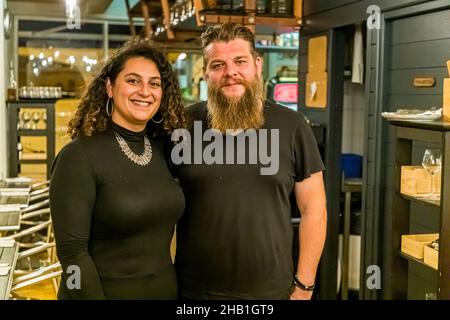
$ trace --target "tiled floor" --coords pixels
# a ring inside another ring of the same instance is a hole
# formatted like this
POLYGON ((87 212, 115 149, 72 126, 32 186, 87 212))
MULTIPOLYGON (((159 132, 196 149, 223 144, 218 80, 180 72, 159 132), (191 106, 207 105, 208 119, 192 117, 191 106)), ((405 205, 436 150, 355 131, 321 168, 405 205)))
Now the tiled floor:
POLYGON ((38 284, 21 289, 17 290, 15 293, 16 298, 21 299, 53 300, 57 299, 52 280, 47 280, 38 284))

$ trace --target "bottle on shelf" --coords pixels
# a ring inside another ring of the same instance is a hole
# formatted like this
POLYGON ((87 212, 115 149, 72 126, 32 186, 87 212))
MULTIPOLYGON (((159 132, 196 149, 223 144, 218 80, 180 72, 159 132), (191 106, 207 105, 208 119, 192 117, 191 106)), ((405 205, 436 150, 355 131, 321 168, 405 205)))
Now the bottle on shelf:
POLYGON ((267 13, 266 0, 257 0, 256 9, 256 14, 265 14, 267 13))
POLYGON ((276 16, 291 16, 293 13, 293 1, 291 0, 270 0, 268 4, 269 4, 269 14, 276 16))
POLYGON ((268 4, 269 5, 268 12, 269 10, 269 14, 273 15, 277 15, 278 13, 278 0, 270 0, 268 4))
POLYGON ((279 15, 288 16, 292 15, 292 0, 278 0, 278 13, 279 15))
POLYGON ((12 60, 10 63, 10 69, 9 84, 7 90, 7 99, 10 100, 17 100, 17 83, 15 79, 15 74, 12 60))

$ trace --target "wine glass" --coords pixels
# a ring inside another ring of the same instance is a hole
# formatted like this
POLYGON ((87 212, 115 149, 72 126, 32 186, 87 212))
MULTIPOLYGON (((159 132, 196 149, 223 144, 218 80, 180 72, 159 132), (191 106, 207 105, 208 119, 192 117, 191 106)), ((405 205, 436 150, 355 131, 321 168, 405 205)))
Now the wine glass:
POLYGON ((39 112, 33 112, 31 116, 31 120, 34 122, 32 126, 32 129, 35 130, 38 128, 38 122, 40 121, 41 117, 41 113, 39 112))
POLYGON ((431 195, 430 193, 429 199, 436 200, 440 200, 440 194, 435 194, 434 190, 436 185, 435 177, 441 170, 442 161, 442 157, 441 150, 437 149, 426 149, 423 156, 422 165, 432 176, 431 195))
POLYGON ((30 123, 31 117, 31 113, 27 111, 24 111, 21 115, 21 117, 23 121, 23 128, 29 130, 27 129, 31 129, 31 125, 30 123))

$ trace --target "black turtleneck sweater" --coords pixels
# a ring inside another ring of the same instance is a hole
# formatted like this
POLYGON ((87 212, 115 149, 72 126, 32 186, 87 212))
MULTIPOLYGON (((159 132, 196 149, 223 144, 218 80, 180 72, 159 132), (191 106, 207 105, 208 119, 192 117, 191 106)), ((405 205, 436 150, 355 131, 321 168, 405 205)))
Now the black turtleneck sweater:
POLYGON ((58 295, 59 299, 176 299, 176 277, 170 254, 170 245, 174 227, 181 215, 184 208, 184 198, 181 189, 173 178, 166 163, 162 139, 148 137, 151 143, 153 153, 151 161, 146 167, 135 164, 123 153, 115 137, 114 131, 123 137, 133 152, 139 155, 143 153, 145 131, 136 133, 121 127, 111 122, 107 130, 92 137, 75 139, 61 150, 53 164, 50 191, 51 212, 54 226, 58 257, 63 267, 62 281, 58 295), (72 288, 77 286, 76 271, 68 267, 72 265, 78 266, 81 272, 80 289, 72 288))

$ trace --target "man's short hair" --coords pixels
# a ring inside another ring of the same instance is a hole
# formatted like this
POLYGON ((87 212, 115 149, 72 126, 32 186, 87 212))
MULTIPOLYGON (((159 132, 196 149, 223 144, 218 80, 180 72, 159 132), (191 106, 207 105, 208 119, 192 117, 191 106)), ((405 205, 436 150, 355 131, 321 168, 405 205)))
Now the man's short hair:
POLYGON ((259 56, 256 51, 255 44, 255 37, 253 33, 247 27, 237 24, 233 22, 227 22, 221 25, 209 26, 204 33, 203 31, 201 38, 202 40, 202 50, 203 56, 206 61, 205 48, 213 42, 218 41, 228 42, 237 39, 242 39, 248 42, 250 46, 251 53, 255 58, 259 56))

